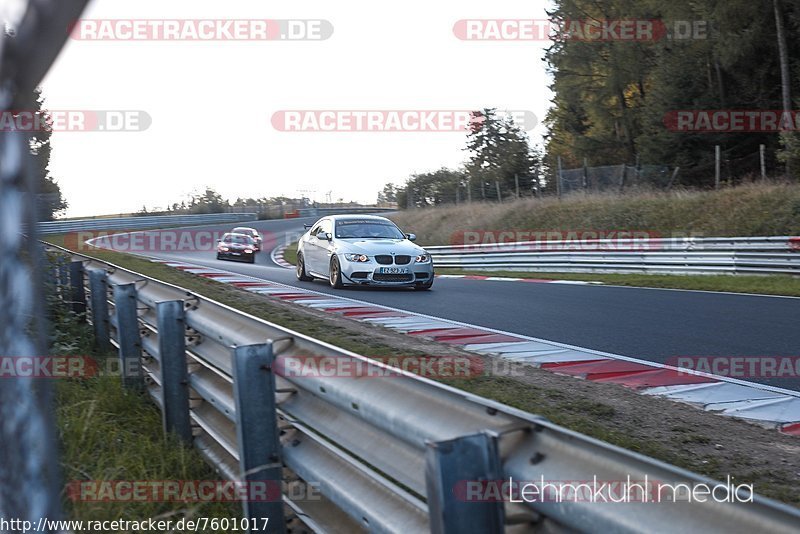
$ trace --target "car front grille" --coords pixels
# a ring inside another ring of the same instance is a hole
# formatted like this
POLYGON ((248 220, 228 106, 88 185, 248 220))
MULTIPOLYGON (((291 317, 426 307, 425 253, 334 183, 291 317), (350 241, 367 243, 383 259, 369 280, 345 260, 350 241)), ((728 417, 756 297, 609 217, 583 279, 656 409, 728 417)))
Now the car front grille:
POLYGON ((390 265, 394 262, 392 256, 388 255, 377 255, 375 258, 377 263, 381 264, 382 265, 390 265))
POLYGON ((386 282, 410 282, 414 280, 414 274, 385 274, 377 273, 373 275, 373 281, 386 282))
POLYGON ((399 255, 395 256, 395 263, 398 265, 406 265, 411 262, 411 257, 406 255, 399 255))

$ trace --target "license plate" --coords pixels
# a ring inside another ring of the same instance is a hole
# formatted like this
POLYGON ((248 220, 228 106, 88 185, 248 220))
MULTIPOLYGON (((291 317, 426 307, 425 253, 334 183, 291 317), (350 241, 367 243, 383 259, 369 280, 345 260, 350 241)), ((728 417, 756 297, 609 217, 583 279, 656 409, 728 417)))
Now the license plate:
POLYGON ((406 268, 390 267, 383 267, 379 269, 379 274, 406 274, 410 271, 406 268))

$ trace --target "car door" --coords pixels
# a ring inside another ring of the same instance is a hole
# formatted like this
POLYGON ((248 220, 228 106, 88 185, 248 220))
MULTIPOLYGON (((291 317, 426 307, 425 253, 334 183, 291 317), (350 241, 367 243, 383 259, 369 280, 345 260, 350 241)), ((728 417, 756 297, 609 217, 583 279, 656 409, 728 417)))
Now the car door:
POLYGON ((312 228, 308 235, 304 244, 304 258, 306 270, 318 274, 325 274, 321 269, 322 259, 324 252, 317 236, 321 233, 322 221, 318 221, 312 228))
POLYGON ((326 234, 333 236, 333 222, 329 219, 324 219, 321 223, 321 225, 316 237, 316 243, 319 249, 318 266, 318 273, 325 276, 329 276, 330 268, 330 260, 331 252, 333 249, 333 242, 327 239, 326 234))

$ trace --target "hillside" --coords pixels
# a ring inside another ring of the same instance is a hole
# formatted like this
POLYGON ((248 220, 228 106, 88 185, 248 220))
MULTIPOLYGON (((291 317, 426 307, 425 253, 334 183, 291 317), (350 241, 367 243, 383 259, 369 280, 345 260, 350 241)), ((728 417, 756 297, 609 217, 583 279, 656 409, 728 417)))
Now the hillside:
POLYGON ((779 183, 745 185, 716 191, 682 191, 619 196, 602 194, 569 196, 560 200, 556 198, 528 199, 504 203, 478 203, 402 211, 391 217, 404 231, 416 233, 421 244, 428 246, 454 244, 458 232, 515 230, 520 231, 573 230, 631 230, 655 232, 665 237, 687 235, 723 237, 736 236, 800 235, 800 185, 779 183))

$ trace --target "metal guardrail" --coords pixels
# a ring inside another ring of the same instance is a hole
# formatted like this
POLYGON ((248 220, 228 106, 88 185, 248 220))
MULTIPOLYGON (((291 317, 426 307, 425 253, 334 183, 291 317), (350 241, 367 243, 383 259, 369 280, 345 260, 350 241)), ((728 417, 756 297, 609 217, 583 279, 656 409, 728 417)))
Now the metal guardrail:
POLYGON ((398 210, 395 208, 363 207, 344 207, 340 208, 304 208, 298 209, 299 215, 301 217, 321 217, 329 215, 344 214, 365 214, 386 213, 396 211, 398 210))
MULTIPOLYGON (((317 485, 322 496, 316 499, 296 499, 285 493, 283 502, 319 532, 528 532, 541 530, 625 532, 682 531, 727 532, 735 531, 796 532, 800 526, 800 511, 758 496, 749 504, 682 502, 607 504, 587 502, 505 502, 501 499, 473 501, 458 498, 456 488, 467 481, 544 481, 633 480, 657 480, 667 484, 716 483, 706 478, 562 428, 544 419, 377 362, 238 311, 175 286, 50 245, 49 251, 72 258, 71 299, 79 311, 87 272, 92 320, 100 346, 113 342, 119 349, 124 382, 132 386, 143 383, 164 414, 165 427, 193 444, 222 475, 231 480, 283 478, 284 483, 317 485), (287 358, 331 357, 351 368, 361 365, 362 377, 296 376, 282 371, 287 358)), ((281 509, 272 503, 251 503, 244 506, 246 516, 271 514, 270 527, 283 532, 281 509)), ((50 274, 65 284, 64 268, 50 274)))
POLYGON ((632 240, 548 241, 425 247, 431 254, 437 267, 482 270, 531 271, 536 272, 694 274, 789 274, 800 275, 800 237, 753 237, 749 238, 688 238, 632 240))
POLYGON ((233 223, 257 220, 257 213, 221 213, 219 214, 188 215, 145 216, 137 217, 123 217, 39 222, 37 226, 40 234, 47 235, 80 231, 101 230, 134 230, 172 226, 182 226, 233 223))

